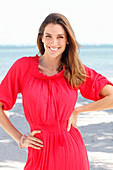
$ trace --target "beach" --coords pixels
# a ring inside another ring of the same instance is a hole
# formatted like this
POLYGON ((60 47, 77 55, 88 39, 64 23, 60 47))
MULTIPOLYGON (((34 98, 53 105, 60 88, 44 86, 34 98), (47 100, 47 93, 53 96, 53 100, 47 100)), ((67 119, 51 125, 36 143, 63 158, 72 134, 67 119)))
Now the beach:
MULTIPOLYGON (((87 149, 90 165, 90 170, 113 170, 113 113, 113 109, 109 110, 95 112, 83 113, 78 116, 78 120, 77 124, 82 136, 87 149)), ((27 159, 27 148, 20 149, 17 143, 0 127, 0 170, 23 170, 25 163, 27 159)), ((82 59, 89 67, 93 68, 97 71, 104 75, 113 83, 113 70, 112 72, 113 64, 113 47, 87 47, 87 46, 82 49, 81 54, 82 59)), ((26 56, 34 56, 37 52, 36 47, 30 47, 26 48, 22 47, 18 49, 17 47, 10 48, 6 47, 5 48, 1 47, 0 52, 0 81, 2 80, 8 70, 14 62, 19 58, 26 56)), ((22 98, 20 94, 16 101, 16 103, 12 110, 5 112, 15 127, 23 134, 28 135, 30 132, 28 124, 25 118, 24 113, 22 106, 22 98)), ((84 99, 79 93, 79 97, 75 106, 75 107, 83 105, 88 103, 91 101, 84 99)))
MULTIPOLYGON (((79 129, 81 133, 87 149, 90 165, 91 170, 112 170, 113 168, 113 155, 112 157, 113 151, 113 110, 111 109, 112 110, 101 111, 95 112, 83 113, 79 115, 77 124, 79 129)), ((27 150, 26 148, 22 149, 19 148, 17 143, 1 128, 0 129, 0 170, 22 170, 24 167, 27 157, 27 150)), ((24 114, 20 114, 23 112, 22 107, 21 98, 18 98, 15 105, 12 111, 7 111, 5 112, 10 119, 11 121, 18 130, 22 133, 27 135, 30 131, 26 120, 24 116, 24 114)), ((75 107, 88 103, 81 95, 75 107)), ((109 79, 112 81, 113 83, 113 79, 109 79)))

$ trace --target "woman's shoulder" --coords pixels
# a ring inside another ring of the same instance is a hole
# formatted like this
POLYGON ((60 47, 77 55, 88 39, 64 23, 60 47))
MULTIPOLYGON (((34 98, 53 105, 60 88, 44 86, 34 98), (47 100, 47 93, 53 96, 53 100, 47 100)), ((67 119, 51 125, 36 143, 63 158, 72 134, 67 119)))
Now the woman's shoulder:
POLYGON ((31 64, 33 60, 33 58, 35 58, 35 56, 33 57, 31 56, 27 56, 29 57, 25 56, 23 57, 22 57, 16 60, 11 67, 8 72, 12 74, 13 73, 17 74, 21 76, 26 74, 27 71, 28 73, 30 69, 32 64, 31 64))
POLYGON ((100 74, 93 68, 88 67, 90 66, 83 65, 85 69, 86 74, 86 78, 88 76, 95 76, 95 74, 100 74))
POLYGON ((26 56, 22 57, 16 60, 13 65, 18 68, 20 68, 24 69, 30 66, 31 62, 31 61, 35 60, 36 56, 26 56))
POLYGON ((14 64, 18 65, 21 66, 19 65, 24 65, 24 66, 29 64, 31 59, 31 57, 23 56, 25 57, 22 57, 16 60, 14 64))

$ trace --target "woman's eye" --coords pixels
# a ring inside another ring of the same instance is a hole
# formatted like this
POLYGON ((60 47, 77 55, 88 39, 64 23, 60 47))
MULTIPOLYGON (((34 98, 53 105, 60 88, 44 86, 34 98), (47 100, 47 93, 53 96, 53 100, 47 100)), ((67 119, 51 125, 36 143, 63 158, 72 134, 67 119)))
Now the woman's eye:
POLYGON ((48 36, 45 37, 51 38, 52 37, 48 35, 48 36))
POLYGON ((65 38, 63 36, 59 36, 58 38, 65 38))

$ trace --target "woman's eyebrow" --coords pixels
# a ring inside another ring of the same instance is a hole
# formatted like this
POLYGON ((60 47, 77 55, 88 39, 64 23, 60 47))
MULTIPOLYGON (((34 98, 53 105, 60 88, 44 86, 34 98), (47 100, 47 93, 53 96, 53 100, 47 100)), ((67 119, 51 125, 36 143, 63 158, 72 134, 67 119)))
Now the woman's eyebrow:
MULTIPOLYGON (((49 33, 48 33, 44 33, 46 34, 53 35, 49 33)), ((57 34, 60 35, 65 35, 63 34, 57 34)))
POLYGON ((49 33, 44 33, 47 34, 52 35, 49 33))
POLYGON ((64 34, 57 34, 60 35, 64 36, 64 34))

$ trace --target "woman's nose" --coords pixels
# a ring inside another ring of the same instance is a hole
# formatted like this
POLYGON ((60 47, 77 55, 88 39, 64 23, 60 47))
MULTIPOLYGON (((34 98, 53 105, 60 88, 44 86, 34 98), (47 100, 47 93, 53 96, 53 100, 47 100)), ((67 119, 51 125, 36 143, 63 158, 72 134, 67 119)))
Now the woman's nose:
POLYGON ((51 42, 52 47, 53 46, 56 46, 57 44, 57 39, 55 38, 53 38, 51 42))

